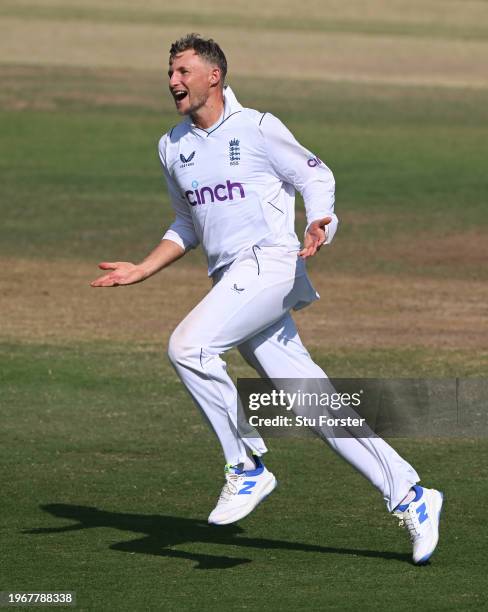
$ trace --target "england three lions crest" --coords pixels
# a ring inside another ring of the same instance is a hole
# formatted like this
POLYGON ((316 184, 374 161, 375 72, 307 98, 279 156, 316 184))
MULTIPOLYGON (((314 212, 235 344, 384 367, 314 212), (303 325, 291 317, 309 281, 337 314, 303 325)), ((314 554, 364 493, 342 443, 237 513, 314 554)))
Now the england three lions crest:
POLYGON ((229 141, 229 162, 230 166, 234 166, 239 165, 240 159, 240 141, 235 138, 229 141))

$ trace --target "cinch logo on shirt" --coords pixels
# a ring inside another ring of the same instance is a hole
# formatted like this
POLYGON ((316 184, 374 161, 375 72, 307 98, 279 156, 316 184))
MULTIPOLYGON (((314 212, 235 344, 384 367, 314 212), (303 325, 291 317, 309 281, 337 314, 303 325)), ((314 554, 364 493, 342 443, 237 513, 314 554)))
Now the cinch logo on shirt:
POLYGON ((214 187, 205 186, 198 189, 198 181, 193 181, 192 186, 195 190, 188 190, 184 192, 187 200, 191 206, 205 204, 208 202, 234 200, 235 189, 237 192, 237 197, 241 198, 245 198, 245 193, 243 185, 238 182, 232 182, 228 179, 225 184, 218 184, 214 187))

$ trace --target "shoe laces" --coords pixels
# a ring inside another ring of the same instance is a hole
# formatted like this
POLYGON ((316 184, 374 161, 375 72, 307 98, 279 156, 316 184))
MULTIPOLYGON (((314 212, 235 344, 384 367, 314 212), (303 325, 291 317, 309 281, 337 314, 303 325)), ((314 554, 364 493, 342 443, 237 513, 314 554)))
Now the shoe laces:
POLYGON ((237 493, 239 489, 238 482, 243 476, 239 474, 229 472, 225 474, 226 482, 224 485, 219 498, 219 502, 227 502, 231 500, 237 493))
POLYGON ((399 527, 404 527, 408 530, 410 537, 411 541, 415 541, 420 535, 420 526, 419 519, 415 511, 409 507, 403 512, 397 512, 393 514, 398 518, 399 522, 399 527))

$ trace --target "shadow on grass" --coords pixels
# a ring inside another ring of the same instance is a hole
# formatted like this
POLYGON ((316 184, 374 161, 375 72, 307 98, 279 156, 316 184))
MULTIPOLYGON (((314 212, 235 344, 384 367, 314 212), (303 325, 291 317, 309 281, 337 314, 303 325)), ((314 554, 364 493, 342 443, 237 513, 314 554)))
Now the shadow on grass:
POLYGON ((410 555, 402 553, 346 548, 337 548, 297 542, 291 542, 261 538, 242 537, 244 530, 237 525, 213 526, 204 521, 197 519, 158 515, 131 514, 106 511, 93 507, 64 504, 49 504, 40 506, 42 510, 60 518, 75 520, 75 524, 65 526, 24 530, 23 534, 51 534, 103 527, 145 534, 142 538, 110 545, 110 549, 131 553, 137 553, 175 558, 188 559, 196 563, 195 569, 225 569, 252 562, 247 558, 200 554, 174 550, 173 546, 196 542, 271 550, 281 549, 314 553, 348 555, 371 558, 389 559, 410 563, 410 555))

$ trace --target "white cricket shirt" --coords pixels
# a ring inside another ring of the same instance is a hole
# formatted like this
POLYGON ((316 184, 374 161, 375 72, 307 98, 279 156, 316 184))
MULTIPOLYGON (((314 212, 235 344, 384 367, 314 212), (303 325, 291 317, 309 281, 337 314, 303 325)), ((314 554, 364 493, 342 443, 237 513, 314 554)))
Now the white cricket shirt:
POLYGON ((338 220, 334 212, 334 179, 331 171, 319 158, 299 144, 282 122, 271 114, 242 107, 237 101, 231 89, 226 87, 224 93, 224 115, 218 124, 207 130, 196 127, 187 117, 159 140, 159 153, 175 215, 174 221, 163 237, 175 242, 186 250, 201 244, 207 257, 209 276, 221 267, 230 263, 244 250, 254 245, 276 245, 299 249, 300 245, 294 226, 295 189, 301 193, 305 203, 307 224, 327 216, 333 217, 328 229, 327 244, 331 242, 337 228, 338 220))

